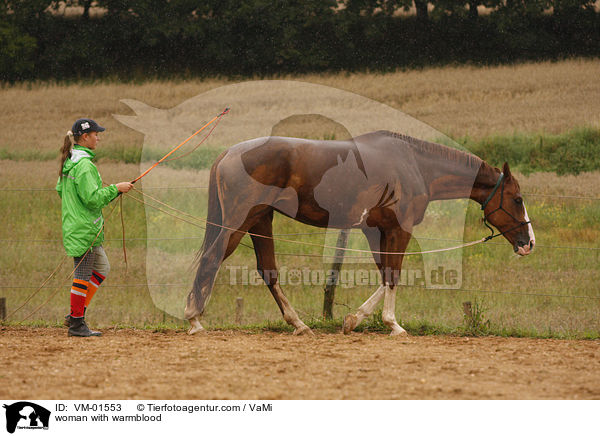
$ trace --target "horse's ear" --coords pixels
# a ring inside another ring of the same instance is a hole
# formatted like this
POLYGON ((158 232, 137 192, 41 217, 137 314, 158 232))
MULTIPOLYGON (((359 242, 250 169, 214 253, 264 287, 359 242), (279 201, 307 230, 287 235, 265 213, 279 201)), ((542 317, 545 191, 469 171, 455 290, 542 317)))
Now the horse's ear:
POLYGON ((505 177, 507 180, 511 178, 512 177, 509 166, 507 162, 505 162, 503 166, 502 172, 503 172, 505 177))

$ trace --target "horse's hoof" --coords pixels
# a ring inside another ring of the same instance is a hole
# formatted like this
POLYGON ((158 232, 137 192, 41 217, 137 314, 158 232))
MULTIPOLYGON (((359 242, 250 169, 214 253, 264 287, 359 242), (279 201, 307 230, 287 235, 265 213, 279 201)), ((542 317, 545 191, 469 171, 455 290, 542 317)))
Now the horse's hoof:
POLYGON ((187 335, 192 335, 201 331, 205 331, 205 330, 198 320, 197 318, 193 318, 189 320, 191 324, 191 326, 187 333, 189 334, 187 335))
POLYGON ((343 323, 343 332, 346 336, 348 334, 355 329, 357 325, 357 320, 358 322, 356 315, 352 314, 349 314, 345 316, 343 323))
POLYGON ((200 326, 200 328, 194 327, 190 327, 190 328, 187 333, 189 335, 193 335, 199 332, 206 332, 206 330, 204 328, 200 326))
POLYGON ((297 336, 302 335, 310 336, 314 336, 314 334, 310 328, 308 326, 304 325, 300 327, 295 329, 293 333, 293 334, 297 336))
POLYGON ((393 329, 391 333, 390 332, 390 336, 399 337, 408 337, 409 335, 404 329, 400 328, 401 329, 393 329))

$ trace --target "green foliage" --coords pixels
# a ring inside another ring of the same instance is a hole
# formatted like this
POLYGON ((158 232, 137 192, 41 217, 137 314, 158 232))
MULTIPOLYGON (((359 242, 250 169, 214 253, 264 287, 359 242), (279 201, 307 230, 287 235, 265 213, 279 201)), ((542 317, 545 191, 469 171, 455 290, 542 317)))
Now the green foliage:
MULTIPOLYGON (((500 167, 507 162, 515 169, 525 174, 536 172, 554 172, 559 175, 576 174, 600 170, 600 129, 588 128, 580 128, 558 135, 541 135, 517 133, 505 136, 495 136, 476 141, 467 137, 456 140, 468 150, 495 166, 500 167)), ((182 159, 165 162, 164 165, 176 168, 208 169, 227 147, 201 147, 182 159)), ((108 144, 97 150, 97 158, 120 162, 138 164, 142 159, 142 149, 116 144, 108 144)), ((17 150, 6 147, 0 149, 0 158, 18 161, 45 161, 57 159, 57 152, 42 152, 35 150, 17 150)), ((157 161, 165 155, 164 151, 144 149, 144 161, 157 161)), ((324 139, 336 139, 333 134, 324 139)))
MULTIPOLYGON (((212 147, 210 148, 201 148, 180 160, 175 159, 171 162, 165 161, 162 165, 174 168, 182 168, 205 169, 210 168, 216 159, 227 147, 212 147)), ((130 164, 136 164, 141 163, 142 149, 113 144, 98 149, 96 153, 96 159, 127 163, 130 164)), ((17 150, 8 147, 4 148, 0 148, 0 159, 4 159, 18 161, 48 161, 57 159, 57 152, 53 151, 41 152, 37 150, 17 150)), ((145 161, 157 161, 165 155, 165 150, 153 150, 151 149, 144 152, 145 161)), ((177 155, 172 156, 176 159, 177 155)))
MULTIPOLYGON (((54 151, 49 151, 43 152, 36 150, 16 150, 9 147, 5 148, 0 148, 0 159, 3 159, 17 161, 47 161, 59 158, 58 157, 58 153, 54 151)), ((57 163, 58 166, 58 160, 57 163)))
POLYGON ((490 320, 486 318, 488 309, 482 300, 476 298, 471 305, 471 314, 464 313, 463 317, 465 334, 473 336, 478 336, 485 335, 490 333, 490 320))
POLYGON ((4 80, 11 81, 29 77, 33 70, 35 65, 33 57, 34 52, 37 47, 36 39, 28 34, 22 32, 16 27, 7 22, 0 22, 0 80, 4 80))
POLYGON ((559 135, 547 135, 515 134, 511 136, 497 136, 478 141, 474 141, 468 138, 459 139, 458 142, 464 145, 467 149, 493 165, 500 167, 505 161, 525 174, 538 171, 544 171, 555 172, 560 175, 571 174, 600 170, 600 129, 582 128, 559 135))
POLYGON ((383 323, 382 314, 382 310, 377 310, 368 318, 364 320, 359 327, 361 331, 389 332, 390 328, 383 323))

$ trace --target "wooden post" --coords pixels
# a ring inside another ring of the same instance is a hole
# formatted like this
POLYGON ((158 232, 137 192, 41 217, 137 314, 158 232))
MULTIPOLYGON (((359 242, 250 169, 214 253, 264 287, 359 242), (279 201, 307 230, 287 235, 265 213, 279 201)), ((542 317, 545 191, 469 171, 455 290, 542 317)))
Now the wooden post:
POLYGON ((0 321, 4 321, 6 318, 6 298, 2 297, 1 299, 0 297, 0 321))
POLYGON ((236 324, 241 325, 243 320, 243 315, 244 301, 242 297, 238 297, 236 300, 236 311, 235 320, 236 324))
POLYGON ((351 231, 350 229, 342 229, 338 236, 334 258, 328 278, 327 276, 326 286, 324 292, 324 296, 323 315, 324 319, 333 319, 333 306, 335 294, 335 288, 338 282, 339 277, 339 273, 341 269, 345 252, 349 235, 351 231))
POLYGON ((463 302, 463 310, 465 317, 466 320, 468 321, 469 325, 472 325, 473 317, 472 309, 472 305, 470 301, 466 301, 468 302, 463 302))

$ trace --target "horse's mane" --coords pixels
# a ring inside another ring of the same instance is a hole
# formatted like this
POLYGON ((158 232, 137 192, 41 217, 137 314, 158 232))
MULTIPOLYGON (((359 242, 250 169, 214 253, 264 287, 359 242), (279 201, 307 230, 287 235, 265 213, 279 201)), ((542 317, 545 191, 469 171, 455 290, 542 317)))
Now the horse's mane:
POLYGON ((389 131, 382 130, 377 133, 400 140, 408 144, 416 152, 423 154, 438 156, 446 160, 451 160, 472 168, 480 168, 483 162, 482 159, 470 153, 439 144, 422 140, 398 133, 389 131))

